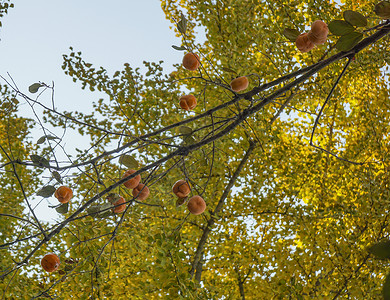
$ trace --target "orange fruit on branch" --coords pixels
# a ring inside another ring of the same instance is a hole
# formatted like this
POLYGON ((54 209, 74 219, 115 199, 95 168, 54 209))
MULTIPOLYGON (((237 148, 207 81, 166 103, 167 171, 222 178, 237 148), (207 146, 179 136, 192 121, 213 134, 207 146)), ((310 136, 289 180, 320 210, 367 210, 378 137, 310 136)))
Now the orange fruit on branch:
POLYGON ((149 189, 145 184, 139 183, 137 187, 133 189, 132 194, 135 197, 140 201, 142 201, 146 199, 149 195, 150 193, 149 189))
POLYGON ((308 33, 301 33, 303 34, 299 35, 295 42, 296 45, 298 49, 299 50, 304 53, 309 51, 313 49, 315 45, 314 44, 313 42, 309 40, 308 35, 308 33))
POLYGON ((48 253, 50 254, 46 254, 41 260, 41 265, 44 270, 48 272, 52 272, 56 271, 59 267, 60 265, 60 261, 59 257, 56 254, 52 253, 48 253))
POLYGON ((326 42, 329 30, 327 24, 321 20, 317 20, 312 23, 311 28, 311 29, 308 33, 308 38, 314 45, 318 45, 322 44, 326 42))
POLYGON ((192 197, 188 200, 187 207, 191 214, 198 215, 204 212, 206 208, 206 204, 203 198, 198 195, 196 195, 192 197))
POLYGON ((192 53, 187 53, 183 58, 182 65, 183 63, 184 68, 186 68, 188 70, 194 71, 198 69, 200 65, 199 55, 192 53))
POLYGON ((180 198, 184 198, 188 196, 191 190, 189 184, 184 180, 178 180, 173 186, 172 190, 175 195, 180 198))
POLYGON ((113 212, 116 213, 120 213, 124 212, 126 208, 125 200, 121 195, 116 201, 112 203, 115 207, 113 208, 113 212))
POLYGON ((197 100, 196 100, 195 96, 191 95, 184 95, 180 97, 180 101, 179 103, 182 109, 187 110, 191 110, 195 108, 197 104, 197 100))
POLYGON ((61 203, 65 203, 69 202, 69 201, 73 196, 73 191, 68 187, 64 186, 60 186, 55 192, 54 195, 58 200, 61 203))
POLYGON ((245 90, 248 86, 249 85, 249 81, 247 77, 246 76, 242 76, 234 79, 230 82, 230 86, 233 91, 238 92, 245 90))
MULTIPOLYGON (((136 187, 137 187, 141 180, 141 178, 140 174, 139 174, 134 177, 123 183, 125 187, 129 189, 133 189, 136 187)), ((127 177, 131 175, 137 171, 135 170, 127 170, 122 177, 123 178, 127 177)))

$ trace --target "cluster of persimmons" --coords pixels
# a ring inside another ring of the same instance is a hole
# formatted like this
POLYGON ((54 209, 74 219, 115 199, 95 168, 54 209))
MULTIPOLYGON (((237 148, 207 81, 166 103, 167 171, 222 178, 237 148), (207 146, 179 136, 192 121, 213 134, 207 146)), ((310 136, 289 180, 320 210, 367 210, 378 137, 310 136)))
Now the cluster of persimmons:
MULTIPOLYGON (((140 201, 146 200, 150 193, 149 189, 145 184, 141 183, 141 177, 139 174, 124 182, 123 185, 128 189, 132 189, 132 195, 140 201)), ((55 253, 47 253, 41 260, 41 267, 48 272, 54 272, 60 267, 60 259, 55 253)), ((198 195, 195 195, 188 200, 187 205, 189 212, 195 215, 198 215, 204 212, 206 208, 206 204, 203 198, 198 195)), ((110 193, 107 197, 107 200, 114 206, 112 209, 113 213, 121 213, 125 211, 126 207, 126 202, 124 198, 118 194, 114 193, 110 193)), ((185 201, 190 193, 191 190, 189 184, 184 180, 178 180, 173 186, 172 191, 176 196, 185 201)), ((61 186, 55 191, 54 195, 62 205, 69 202, 73 196, 73 192, 72 189, 66 186, 61 186)), ((135 173, 137 171, 132 169, 126 171, 122 177, 125 178, 135 173)))

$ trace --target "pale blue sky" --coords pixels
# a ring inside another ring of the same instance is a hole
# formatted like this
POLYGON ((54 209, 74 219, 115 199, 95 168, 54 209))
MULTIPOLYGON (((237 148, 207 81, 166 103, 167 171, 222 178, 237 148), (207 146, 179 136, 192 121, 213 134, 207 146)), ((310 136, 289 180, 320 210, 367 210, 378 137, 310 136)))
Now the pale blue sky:
POLYGON ((0 33, 0 74, 4 76, 8 71, 21 89, 27 91, 28 85, 39 80, 48 83, 55 82, 56 90, 56 101, 58 109, 76 109, 84 111, 91 107, 91 102, 99 98, 98 94, 80 90, 79 85, 74 84, 70 77, 65 76, 61 68, 62 60, 62 54, 69 53, 69 46, 73 46, 75 50, 83 52, 84 59, 98 66, 103 66, 110 72, 121 69, 124 63, 128 62, 132 67, 142 67, 142 60, 155 61, 164 60, 167 71, 172 70, 172 64, 180 62, 183 54, 171 48, 172 43, 180 45, 180 40, 169 27, 171 22, 166 20, 158 0, 152 0, 104 1, 100 0, 88 1, 70 0, 64 1, 54 0, 50 1, 36 0, 18 0, 5 18, 0 33))

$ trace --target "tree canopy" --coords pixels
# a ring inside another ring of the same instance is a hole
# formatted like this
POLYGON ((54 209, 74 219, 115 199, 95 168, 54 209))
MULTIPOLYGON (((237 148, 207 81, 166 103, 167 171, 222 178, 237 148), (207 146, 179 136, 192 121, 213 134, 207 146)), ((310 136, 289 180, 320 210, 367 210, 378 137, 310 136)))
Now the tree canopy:
POLYGON ((10 78, 2 76, 0 119, 1 180, 3 184, 0 201, 0 290, 4 299, 45 298, 84 299, 367 299, 390 298, 390 279, 386 278, 390 253, 388 213, 389 209, 390 147, 389 61, 390 3, 386 1, 304 1, 211 0, 199 1, 161 0, 161 7, 172 24, 172 33, 182 37, 182 43, 171 50, 198 54, 200 65, 196 71, 185 69, 179 61, 170 75, 163 71, 162 62, 144 62, 146 73, 125 63, 122 69, 110 74, 104 68, 84 59, 81 50, 72 48, 63 57, 63 69, 81 88, 104 92, 109 100, 98 100, 89 114, 72 111, 58 111, 39 102, 42 93, 54 93, 54 87, 42 82, 31 84, 29 91, 21 91, 10 78), (40 221, 34 214, 35 202, 53 196, 60 185, 73 190, 73 198, 52 208, 58 221, 53 224, 40 221), (330 30, 326 43, 317 45, 307 53, 299 52, 294 41, 317 20, 325 21, 330 30), (63 146, 76 133, 90 141, 90 148, 77 150, 77 156, 68 155, 63 146), (122 184, 138 175, 151 193, 143 201, 122 184), (41 268, 41 258, 50 251, 59 256, 61 263, 57 271, 49 273, 41 268), (190 214, 186 204, 196 194, 206 201, 206 210, 200 215, 190 214), (17 115, 20 102, 44 110, 33 121, 17 115), (191 188, 189 196, 178 198, 171 190, 177 180, 185 180, 191 188), (228 83, 240 75, 249 78, 249 87, 243 91, 234 92, 228 83), (198 104, 191 110, 183 110, 178 99, 187 93, 195 96, 198 104), (28 137, 31 126, 38 126, 45 133, 37 142, 28 137), (121 196, 126 202, 125 212, 113 213, 115 202, 121 196), (205 30, 206 41, 198 41, 198 30, 205 30), (137 171, 123 177, 128 168, 137 171))

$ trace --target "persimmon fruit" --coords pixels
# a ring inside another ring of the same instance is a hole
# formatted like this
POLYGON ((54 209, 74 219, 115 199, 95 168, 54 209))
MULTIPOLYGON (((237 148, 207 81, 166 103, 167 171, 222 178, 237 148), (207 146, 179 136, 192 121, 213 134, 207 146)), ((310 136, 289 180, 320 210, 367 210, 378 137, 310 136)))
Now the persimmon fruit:
POLYGON ((173 186, 172 190, 175 195, 180 198, 184 198, 188 196, 191 190, 189 184, 184 180, 178 180, 173 186))
POLYGON ((52 272, 56 271, 59 267, 60 265, 60 261, 59 257, 56 254, 52 253, 48 253, 50 254, 46 254, 41 260, 41 265, 44 270, 48 272, 52 272))
POLYGON ((188 202, 187 205, 188 210, 193 214, 196 215, 202 214, 205 210, 206 208, 206 204, 203 198, 198 195, 194 195, 196 196, 191 197, 188 202))
POLYGON ((249 85, 249 81, 247 77, 246 76, 242 76, 234 79, 230 82, 230 86, 233 91, 238 92, 245 90, 248 86, 249 85))
POLYGON ((119 199, 112 203, 115 207, 113 208, 113 212, 116 213, 120 213, 124 212, 126 208, 125 199, 121 196, 120 195, 119 199))
POLYGON ((149 195, 150 193, 149 189, 145 184, 139 183, 137 187, 133 189, 132 194, 135 198, 136 196, 138 200, 141 201, 145 200, 149 195))
POLYGON ((197 70, 199 68, 200 64, 199 56, 196 54, 191 52, 184 55, 182 63, 183 65, 187 70, 193 71, 197 70))
MULTIPOLYGON (((134 177, 123 183, 124 186, 129 189, 133 189, 136 187, 137 187, 141 180, 141 178, 140 174, 139 174, 134 177)), ((132 169, 131 170, 127 170, 122 177, 123 178, 127 177, 130 175, 131 175, 137 171, 132 169)))
POLYGON ((320 20, 317 20, 312 23, 311 28, 311 29, 308 33, 308 38, 314 45, 318 45, 322 44, 326 42, 329 31, 328 27, 326 23, 320 20))
POLYGON ((179 103, 182 109, 187 110, 187 111, 190 110, 194 109, 196 107, 197 103, 196 97, 191 94, 189 95, 184 95, 180 97, 180 101, 179 103))
POLYGON ((315 45, 314 44, 313 42, 309 40, 308 35, 308 33, 303 33, 299 35, 295 42, 296 45, 298 49, 299 50, 304 53, 309 51, 313 49, 315 45))
POLYGON ((70 200, 73 196, 73 191, 68 187, 64 186, 60 186, 55 192, 54 195, 58 200, 61 203, 66 203, 70 201, 70 200))

